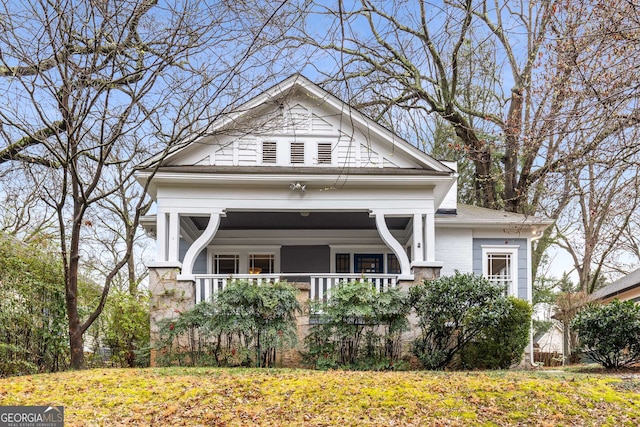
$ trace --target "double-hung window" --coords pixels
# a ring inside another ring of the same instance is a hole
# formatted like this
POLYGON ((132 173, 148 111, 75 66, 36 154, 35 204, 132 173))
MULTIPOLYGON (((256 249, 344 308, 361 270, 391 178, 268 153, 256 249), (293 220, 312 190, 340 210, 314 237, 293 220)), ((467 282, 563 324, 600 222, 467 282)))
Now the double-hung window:
POLYGON ((503 286, 508 294, 517 296, 518 262, 518 246, 500 246, 482 245, 482 260, 483 276, 488 280, 492 282, 503 286))

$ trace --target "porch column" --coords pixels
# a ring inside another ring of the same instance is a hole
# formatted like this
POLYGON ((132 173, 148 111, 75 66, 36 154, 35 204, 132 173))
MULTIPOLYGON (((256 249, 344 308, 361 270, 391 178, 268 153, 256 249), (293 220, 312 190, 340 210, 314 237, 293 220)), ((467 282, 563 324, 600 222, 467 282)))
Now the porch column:
POLYGON ((402 246, 393 236, 389 230, 385 221, 383 212, 375 210, 372 210, 370 215, 375 217, 376 225, 379 234, 384 243, 394 252, 400 264, 401 270, 400 280, 411 280, 413 277, 411 273, 411 265, 407 255, 402 246))
POLYGON ((181 274, 179 275, 179 279, 184 280, 195 280, 193 273, 193 267, 198 256, 203 249, 208 246, 213 239, 219 227, 221 217, 224 216, 224 210, 213 210, 209 215, 209 221, 207 226, 203 233, 193 242, 187 251, 183 260, 181 274))
POLYGON ((428 262, 435 262, 435 216, 433 212, 429 212, 425 214, 424 240, 425 256, 425 260, 428 262))
MULTIPOLYGON (((423 216, 420 212, 413 215, 413 244, 412 248, 413 260, 415 262, 420 262, 424 261, 424 253, 423 230, 423 216)), ((426 242, 426 235, 427 231, 425 227, 424 232, 425 240, 426 242)))
POLYGON ((172 212, 158 211, 156 219, 156 263, 170 264, 173 266, 179 266, 180 221, 180 216, 178 212, 172 212))
POLYGON ((156 262, 163 262, 167 261, 167 240, 168 236, 167 223, 167 217, 166 213, 162 212, 158 212, 156 219, 156 262))
POLYGON ((168 257, 167 261, 172 262, 179 262, 179 255, 180 233, 180 216, 178 212, 170 212, 169 217, 168 242, 168 257))

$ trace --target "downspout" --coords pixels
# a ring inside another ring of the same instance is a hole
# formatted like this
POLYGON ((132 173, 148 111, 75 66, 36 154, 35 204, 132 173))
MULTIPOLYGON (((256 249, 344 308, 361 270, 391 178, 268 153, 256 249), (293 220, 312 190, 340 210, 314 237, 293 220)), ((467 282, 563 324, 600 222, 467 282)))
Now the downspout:
MULTIPOLYGON (((530 330, 530 342, 529 344, 530 350, 529 354, 530 362, 532 368, 536 366, 534 358, 533 335, 533 319, 531 319, 530 330)), ((532 243, 542 238, 544 234, 544 231, 539 231, 530 239, 528 251, 532 251, 532 243)), ((531 269, 531 257, 529 257, 529 269, 531 269)), ((532 290, 533 294, 533 282, 534 278, 532 276, 532 284, 531 282, 532 290)), ((533 295, 532 298, 533 301, 533 295)))

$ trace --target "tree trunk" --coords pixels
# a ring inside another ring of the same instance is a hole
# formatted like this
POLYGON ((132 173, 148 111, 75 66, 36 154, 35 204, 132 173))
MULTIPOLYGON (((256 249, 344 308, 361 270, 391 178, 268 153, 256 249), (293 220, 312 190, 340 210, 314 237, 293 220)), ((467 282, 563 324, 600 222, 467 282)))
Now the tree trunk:
POLYGON ((70 365, 72 369, 76 370, 85 369, 85 362, 83 340, 83 335, 78 324, 72 328, 70 320, 69 334, 70 350, 71 360, 70 365))

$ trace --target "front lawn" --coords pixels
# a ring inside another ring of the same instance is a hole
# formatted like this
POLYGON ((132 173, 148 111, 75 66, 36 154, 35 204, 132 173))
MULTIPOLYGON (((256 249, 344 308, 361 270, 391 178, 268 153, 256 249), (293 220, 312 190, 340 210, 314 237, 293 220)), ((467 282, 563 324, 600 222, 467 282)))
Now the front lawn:
POLYGON ((62 405, 65 409, 65 426, 117 425, 196 426, 455 426, 483 425, 492 426, 533 425, 538 426, 635 426, 640 424, 640 378, 566 372, 369 372, 195 368, 165 368, 161 369, 103 369, 0 379, 0 405, 62 405))

